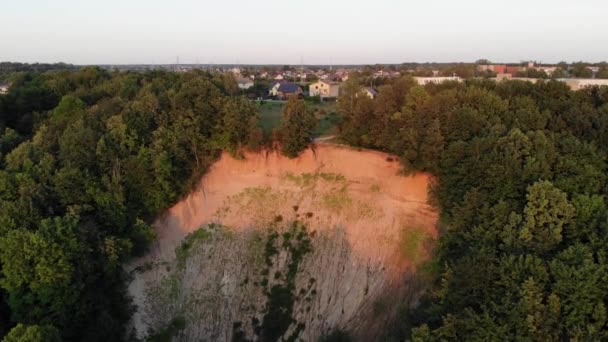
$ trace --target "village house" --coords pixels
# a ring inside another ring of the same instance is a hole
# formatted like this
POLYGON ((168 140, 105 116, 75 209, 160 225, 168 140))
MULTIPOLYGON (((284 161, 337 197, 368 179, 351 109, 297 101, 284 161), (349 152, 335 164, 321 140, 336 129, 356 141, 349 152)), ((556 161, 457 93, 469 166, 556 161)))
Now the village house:
POLYGON ((453 81, 462 82, 462 78, 453 76, 449 77, 414 77, 414 78, 420 86, 421 85, 425 85, 431 83, 439 84, 448 81, 453 81))
MULTIPOLYGON (((593 86, 608 86, 608 79, 582 78, 559 78, 557 80, 565 83, 570 89, 575 91, 578 90, 593 86)), ((497 81, 508 80, 516 80, 525 81, 533 83, 536 83, 544 81, 544 79, 535 78, 519 77, 514 77, 510 74, 499 74, 493 79, 497 81)))
POLYGON ((541 79, 536 78, 522 77, 515 77, 511 74, 498 74, 495 78, 496 81, 511 80, 528 81, 526 82, 536 83, 540 81, 541 79))
POLYGON ((239 78, 238 77, 237 82, 239 89, 241 89, 245 90, 250 88, 254 86, 254 82, 252 79, 248 78, 239 78))
POLYGON ((503 64, 492 64, 488 65, 480 65, 477 67, 478 71, 482 72, 487 71, 491 71, 497 74, 502 74, 506 73, 507 65, 503 64))
POLYGON ((510 74, 502 73, 498 73, 495 78, 497 82, 498 81, 506 80, 510 80, 514 77, 510 74))
POLYGON ((269 85, 269 95, 272 96, 278 96, 278 90, 281 84, 285 83, 287 81, 279 80, 273 80, 269 85))
POLYGON ((526 71, 526 69, 525 67, 515 66, 507 66, 505 70, 505 73, 515 75, 519 72, 522 71, 520 72, 526 71))
POLYGON ((7 84, 0 83, 0 94, 4 94, 8 93, 9 85, 7 84))
POLYGON ((302 89, 298 84, 294 83, 286 82, 287 83, 282 83, 278 85, 277 92, 277 96, 282 99, 286 99, 290 97, 291 96, 298 96, 302 94, 302 89))
POLYGON ((334 97, 338 97, 340 87, 338 83, 330 81, 324 80, 319 81, 311 84, 309 88, 309 92, 310 96, 320 96, 321 98, 334 97))
POLYGON ((333 79, 337 80, 338 81, 344 81, 348 80, 349 76, 349 70, 344 68, 339 68, 335 73, 333 79))
POLYGON ((608 86, 608 79, 581 78, 561 78, 557 80, 564 82, 573 90, 578 90, 593 86, 608 86))
POLYGON ((378 93, 376 90, 371 87, 366 87, 363 89, 363 93, 370 98, 373 99, 377 97, 378 93))
POLYGON ((536 66, 532 65, 534 66, 527 68, 529 69, 533 69, 540 72, 540 71, 544 72, 549 76, 550 76, 554 73, 557 68, 556 66, 536 66))
POLYGON ((381 70, 379 70, 374 73, 374 77, 389 77, 391 74, 387 71, 381 70))

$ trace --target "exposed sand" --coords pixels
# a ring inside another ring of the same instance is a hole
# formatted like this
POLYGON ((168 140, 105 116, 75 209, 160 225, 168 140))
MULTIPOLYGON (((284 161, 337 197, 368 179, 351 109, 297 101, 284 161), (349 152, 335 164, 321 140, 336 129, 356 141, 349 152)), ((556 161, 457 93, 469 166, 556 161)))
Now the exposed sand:
MULTIPOLYGON (((309 229, 326 238, 313 241, 314 253, 304 261, 297 286, 302 288, 310 276, 316 278, 316 296, 311 303, 298 302, 294 310, 297 320, 307 324, 302 336, 305 340, 314 339, 329 329, 341 327, 355 333, 363 340, 373 338, 366 333, 382 331, 389 313, 381 317, 374 313, 379 302, 386 300, 414 302, 420 289, 412 278, 416 266, 428 258, 432 242, 437 236, 437 212, 427 204, 427 187, 431 176, 423 174, 404 176, 400 174, 401 166, 396 158, 379 152, 321 143, 294 159, 285 158, 276 153, 246 153, 244 160, 237 160, 225 153, 203 178, 199 189, 178 203, 156 222, 157 241, 148 255, 133 263, 130 268, 148 263, 174 262, 176 249, 187 234, 210 222, 220 222, 236 233, 257 229, 280 215, 287 221, 297 218, 306 222, 309 229)), ((264 294, 243 295, 244 289, 234 285, 242 282, 246 272, 255 273, 240 249, 246 248, 246 237, 211 245, 204 256, 190 262, 181 285, 185 303, 189 302, 187 293, 199 291, 214 299, 214 292, 202 288, 226 287, 226 282, 233 284, 233 292, 215 302, 225 313, 216 317, 215 312, 192 314, 192 326, 186 329, 181 340, 196 338, 230 340, 232 321, 250 321, 249 315, 233 304, 235 297, 263 308, 264 294)), ((134 325, 141 338, 152 324, 141 308, 166 305, 145 293, 162 282, 167 273, 161 268, 136 274, 129 290, 140 310, 134 315, 134 325)), ((166 315, 161 321, 167 322, 171 315, 166 315)))
POLYGON ((172 207, 165 216, 157 222, 158 247, 163 256, 173 257, 174 250, 186 234, 212 221, 219 221, 228 226, 237 229, 251 226, 253 220, 263 220, 292 210, 292 205, 299 205, 299 213, 312 212, 316 217, 312 224, 314 229, 332 228, 332 225, 340 224, 346 227, 348 239, 356 252, 363 257, 374 257, 381 253, 377 248, 385 241, 397 241, 401 228, 406 229, 414 227, 423 229, 434 239, 437 235, 436 224, 438 215, 427 203, 429 175, 423 174, 404 176, 400 174, 401 166, 397 160, 389 162, 385 153, 327 144, 317 144, 314 152, 309 149, 296 159, 288 159, 276 153, 247 153, 243 160, 238 160, 225 153, 203 178, 200 188, 172 207), (354 206, 340 212, 319 208, 312 203, 320 198, 317 194, 336 192, 340 186, 332 182, 317 181, 311 198, 296 194, 304 189, 288 179, 289 174, 297 176, 304 174, 324 173, 342 175, 348 185, 348 196, 352 202, 368 204, 378 213, 369 218, 357 216, 355 211, 362 209, 354 206), (220 213, 230 198, 241 193, 246 189, 269 187, 275 192, 287 191, 295 196, 283 196, 285 202, 273 203, 257 203, 261 208, 251 207, 249 211, 243 209, 237 213, 220 213), (265 209, 272 211, 256 218, 265 209))

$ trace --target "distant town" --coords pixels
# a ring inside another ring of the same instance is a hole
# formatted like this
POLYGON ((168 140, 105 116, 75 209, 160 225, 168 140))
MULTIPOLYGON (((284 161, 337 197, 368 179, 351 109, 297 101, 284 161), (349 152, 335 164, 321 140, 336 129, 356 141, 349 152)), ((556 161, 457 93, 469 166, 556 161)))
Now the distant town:
MULTIPOLYGON (((482 58, 474 63, 414 63, 362 65, 266 65, 212 64, 167 64, 95 65, 107 70, 123 72, 127 71, 136 72, 155 70, 163 70, 175 72, 186 72, 194 70, 201 70, 222 73, 234 78, 242 93, 252 99, 283 100, 290 96, 317 97, 323 100, 333 100, 339 96, 341 84, 354 76, 359 78, 365 86, 364 93, 373 99, 377 94, 377 89, 389 79, 404 76, 411 76, 420 84, 451 82, 462 82, 467 79, 480 78, 497 81, 508 80, 520 80, 534 83, 550 79, 558 80, 565 83, 573 90, 578 90, 588 86, 608 86, 608 63, 562 62, 555 64, 546 64, 529 61, 517 63, 493 63, 482 58)), ((62 63, 54 64, 26 64, 4 62, 0 64, 0 93, 7 93, 11 82, 5 77, 10 71, 17 72, 32 69, 36 71, 72 69, 87 67, 62 63)))
POLYGON ((354 75, 365 80, 363 83, 368 85, 364 93, 373 98, 377 95, 377 87, 381 86, 387 79, 410 75, 420 84, 451 82, 460 82, 472 78, 484 78, 497 81, 508 80, 521 80, 535 83, 543 80, 552 79, 563 81, 573 90, 595 85, 608 85, 608 62, 592 63, 579 62, 573 63, 561 62, 557 64, 546 64, 529 61, 517 63, 493 63, 487 60, 481 59, 474 63, 414 63, 363 65, 225 65, 206 64, 134 65, 99 65, 110 70, 127 70, 132 71, 156 69, 163 69, 179 72, 184 72, 197 69, 209 70, 233 75, 240 89, 250 97, 280 100, 292 95, 318 97, 331 100, 340 94, 340 85, 354 75))

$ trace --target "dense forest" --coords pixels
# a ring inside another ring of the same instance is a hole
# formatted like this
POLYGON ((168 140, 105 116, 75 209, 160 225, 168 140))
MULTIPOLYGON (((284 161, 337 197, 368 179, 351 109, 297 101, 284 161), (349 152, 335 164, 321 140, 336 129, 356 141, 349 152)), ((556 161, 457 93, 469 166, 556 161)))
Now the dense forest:
MULTIPOLYGON (((441 213, 441 235, 433 262, 426 267, 432 285, 418 307, 407 310, 388 335, 399 340, 608 340, 608 222, 606 161, 608 150, 608 88, 590 88, 573 93, 565 84, 553 80, 535 84, 518 81, 469 80, 465 83, 418 86, 412 78, 402 77, 383 84, 375 100, 363 95, 358 78, 349 79, 343 86, 338 105, 341 118, 339 138, 347 144, 386 151, 398 155, 408 171, 424 171, 434 174, 433 198, 441 213)), ((127 259, 144 253, 154 235, 151 225, 154 218, 196 186, 201 176, 224 150, 238 156, 244 148, 258 149, 268 142, 258 125, 258 108, 239 94, 233 78, 205 72, 108 72, 92 66, 78 70, 41 72, 23 71, 12 75, 10 93, 0 96, 0 334, 7 341, 110 341, 128 338, 126 324, 133 309, 126 294, 127 277, 121 266, 127 259)), ((292 99, 285 107, 283 123, 274 135, 280 141, 283 154, 295 157, 310 141, 315 118, 301 100, 292 99)))
POLYGON ((234 80, 221 75, 195 72, 181 74, 165 72, 133 73, 109 73, 98 68, 85 68, 78 71, 59 71, 43 73, 22 72, 15 76, 9 93, 0 97, 0 252, 1 272, 0 335, 11 341, 44 334, 46 342, 52 335, 67 341, 117 341, 126 337, 125 325, 132 309, 125 292, 126 277, 120 264, 129 258, 143 253, 154 234, 150 224, 155 217, 194 187, 200 177, 224 149, 236 154, 244 147, 258 148, 263 138, 257 124, 257 107, 243 97, 233 96, 237 90, 234 80))
POLYGON ((349 144, 388 151, 400 155, 407 169, 427 171, 437 176, 432 195, 440 209, 442 236, 436 248, 436 258, 429 267, 434 285, 416 309, 404 315, 391 336, 416 341, 454 340, 492 341, 503 340, 547 341, 569 340, 596 341, 608 339, 608 208, 606 202, 606 159, 608 151, 608 87, 571 92, 565 84, 555 81, 533 84, 520 81, 500 82, 477 80, 420 87, 411 79, 402 78, 380 88, 379 96, 373 100, 359 93, 360 86, 355 78, 348 81, 339 100, 344 121, 341 127, 341 138, 349 144))

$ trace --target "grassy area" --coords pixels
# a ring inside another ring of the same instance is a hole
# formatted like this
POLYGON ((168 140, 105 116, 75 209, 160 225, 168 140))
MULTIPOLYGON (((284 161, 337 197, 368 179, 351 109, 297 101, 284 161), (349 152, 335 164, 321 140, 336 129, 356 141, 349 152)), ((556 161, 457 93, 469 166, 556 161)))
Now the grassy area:
POLYGON ((336 213, 341 213, 352 205, 352 200, 347 191, 347 187, 346 185, 339 190, 333 191, 322 196, 322 202, 323 207, 327 209, 336 213))
POLYGON ((419 227, 407 227, 401 231, 400 238, 400 248, 402 255, 415 264, 419 262, 423 252, 423 246, 424 242, 430 239, 430 235, 423 228, 419 227))
POLYGON ((328 182, 336 182, 345 180, 344 176, 340 174, 330 173, 304 173, 299 175, 295 175, 291 172, 285 173, 285 178, 293 182, 302 188, 311 186, 320 178, 328 182))
POLYGON ((266 102, 263 104, 259 105, 260 111, 260 124, 263 130, 266 135, 270 135, 273 129, 279 126, 281 118, 281 115, 284 103, 276 102, 266 102))
MULTIPOLYGON (((313 134, 317 137, 331 134, 340 119, 339 115, 336 113, 337 109, 337 104, 334 102, 325 102, 317 104, 307 103, 307 106, 319 114, 317 116, 319 120, 318 125, 313 134)), ((267 102, 259 105, 260 113, 260 124, 266 136, 270 135, 273 129, 278 127, 280 123, 284 102, 267 102)))

